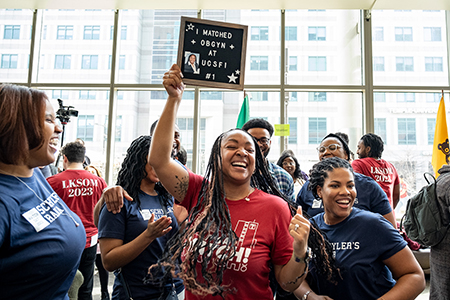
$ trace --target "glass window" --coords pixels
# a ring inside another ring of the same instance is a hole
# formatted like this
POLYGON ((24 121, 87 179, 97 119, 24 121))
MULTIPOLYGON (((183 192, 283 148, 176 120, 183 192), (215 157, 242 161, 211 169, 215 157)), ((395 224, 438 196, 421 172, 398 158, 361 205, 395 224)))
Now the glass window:
POLYGON ((309 130, 308 131, 309 135, 308 140, 309 144, 319 144, 324 136, 326 136, 327 132, 327 123, 326 118, 319 118, 315 117, 311 118, 311 116, 308 120, 309 126, 309 130))
POLYGON ((308 59, 308 71, 327 71, 327 67, 326 58, 325 56, 309 56, 308 59))
POLYGON ((54 68, 57 69, 70 69, 71 67, 71 55, 55 55, 55 63, 54 68))
POLYGON ((289 56, 289 71, 297 71, 297 56, 289 56))
POLYGON ((268 92, 251 92, 249 96, 249 100, 252 101, 268 101, 268 92))
POLYGON ((308 29, 308 40, 311 41, 325 41, 326 39, 326 27, 322 26, 309 26, 308 29))
MULTIPOLYGON (((201 94, 202 94, 201 96, 202 100, 222 100, 223 98, 223 92, 215 91, 202 91, 201 94)), ((166 96, 161 99, 163 99, 168 97, 166 96)), ((192 98, 193 100, 193 97, 192 98)))
POLYGON ((251 26, 251 40, 269 40, 269 30, 268 26, 251 26))
POLYGON ((126 40, 127 38, 127 26, 125 25, 123 26, 121 26, 121 30, 120 39, 122 40, 126 40))
POLYGON ((86 26, 84 26, 84 32, 83 39, 86 40, 99 40, 100 38, 100 26, 96 26, 88 25, 86 26))
POLYGON ((374 95, 374 102, 386 102, 386 94, 382 92, 375 92, 374 95))
POLYGON ((399 118, 398 121, 398 144, 401 145, 415 145, 416 143, 416 123, 414 118, 399 118))
POLYGON ((297 117, 289 117, 288 119, 288 123, 290 126, 290 134, 288 138, 288 143, 291 144, 297 144, 297 117))
POLYGON ((397 102, 415 102, 415 93, 398 93, 396 94, 397 98, 397 102))
POLYGON ((268 70, 268 56, 251 56, 250 59, 250 70, 268 70))
MULTIPOLYGON (((63 11, 48 9, 41 12, 38 16, 37 22, 43 26, 47 26, 49 37, 45 42, 35 41, 36 52, 41 55, 35 56, 32 77, 33 82, 40 83, 54 83, 59 84, 63 83, 78 84, 89 82, 95 84, 106 84, 110 82, 111 77, 110 70, 108 70, 108 57, 112 52, 112 42, 109 38, 108 30, 114 22, 114 10, 95 10, 87 11, 83 9, 67 11, 63 11), (70 55, 71 60, 70 73, 65 69, 55 69, 54 64, 55 55, 70 55)), ((38 39, 40 34, 36 34, 38 39)), ((120 60, 117 56, 117 62, 120 60)))
POLYGON ((98 67, 98 55, 83 55, 82 58, 82 69, 97 69, 98 67))
POLYGON ((396 57, 396 71, 398 71, 413 72, 414 70, 413 57, 396 57))
MULTIPOLYGON (((385 68, 384 72, 375 72, 375 64, 373 76, 374 86, 448 86, 448 46, 445 38, 447 35, 446 15, 445 11, 440 11, 432 13, 417 10, 413 10, 409 12, 395 12, 391 10, 372 10, 373 37, 375 37, 377 28, 381 27, 384 28, 385 42, 373 42, 372 46, 373 57, 384 57, 385 63, 385 68), (398 40, 403 42, 393 42, 398 40), (413 31, 415 35, 413 38, 413 31)), ((391 144, 395 144, 394 139, 391 144)))
POLYGON ((87 141, 93 141, 94 133, 94 115, 79 115, 78 117, 77 130, 77 138, 80 138, 86 142, 87 141))
POLYGON ((57 39, 62 40, 72 40, 73 38, 73 26, 71 25, 58 25, 57 30, 57 39))
POLYGON ((428 145, 433 145, 434 143, 434 138, 436 123, 436 119, 434 118, 427 118, 427 129, 428 145))
POLYGON ((434 103, 439 102, 441 98, 441 94, 439 93, 426 93, 425 92, 426 102, 430 102, 434 103))
POLYGON ((441 41, 441 27, 424 27, 424 41, 441 41))
POLYGON ((395 27, 395 41, 413 41, 412 31, 412 27, 395 27))
POLYGON ((298 100, 298 93, 296 92, 289 92, 289 101, 297 102, 298 100))
POLYGON ((384 41, 384 28, 382 27, 374 27, 373 30, 373 41, 384 41))
POLYGON ((18 55, 16 54, 2 54, 1 68, 4 69, 17 69, 18 55))
POLYGON ((385 71, 384 57, 373 57, 373 70, 376 71, 385 71))
POLYGON ((69 97, 69 91, 67 90, 52 90, 52 99, 68 99, 69 97))
POLYGON ((115 130, 115 141, 117 142, 121 142, 122 138, 122 116, 120 115, 118 115, 116 119, 115 130))
POLYGON ((5 25, 4 28, 4 39, 20 39, 20 25, 5 25))
POLYGON ((119 69, 125 69, 125 55, 120 55, 119 58, 119 69))
POLYGON ((95 100, 97 92, 96 91, 84 90, 80 90, 79 95, 79 99, 82 100, 95 100))
POLYGON ((374 121, 374 133, 380 136, 386 145, 387 138, 386 137, 386 118, 375 118, 374 121))
POLYGON ((442 72, 443 70, 443 58, 441 57, 425 57, 425 71, 432 72, 442 72))
POLYGON ((327 93, 325 92, 308 92, 308 101, 311 102, 326 102, 327 100, 327 93))
POLYGON ((286 26, 285 29, 285 40, 288 41, 297 41, 297 27, 295 26, 286 26))

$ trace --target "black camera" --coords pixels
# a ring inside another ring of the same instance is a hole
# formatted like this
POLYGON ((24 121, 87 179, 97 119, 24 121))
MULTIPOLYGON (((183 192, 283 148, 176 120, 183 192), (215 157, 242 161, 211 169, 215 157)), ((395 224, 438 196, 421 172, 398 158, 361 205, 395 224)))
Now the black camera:
POLYGON ((73 109, 75 107, 71 106, 64 106, 63 104, 63 100, 59 99, 57 99, 59 104, 59 108, 56 113, 56 117, 60 120, 63 125, 66 125, 69 121, 70 123, 70 117, 78 117, 78 111, 73 109))

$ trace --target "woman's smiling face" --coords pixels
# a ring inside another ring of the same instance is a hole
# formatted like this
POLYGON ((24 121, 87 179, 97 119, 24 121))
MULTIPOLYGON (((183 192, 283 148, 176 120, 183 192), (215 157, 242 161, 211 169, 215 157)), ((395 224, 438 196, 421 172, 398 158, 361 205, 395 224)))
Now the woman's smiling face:
POLYGON ((324 217, 325 221, 328 225, 333 225, 345 220, 351 212, 356 196, 356 191, 353 174, 349 169, 343 168, 338 168, 327 172, 328 177, 324 181, 323 187, 319 186, 317 188, 317 194, 323 201, 324 209, 325 213, 324 217))
POLYGON ((224 177, 224 181, 231 181, 237 183, 250 182, 251 177, 255 169, 255 146, 252 137, 245 132, 238 130, 234 130, 224 136, 221 147, 222 161, 222 170, 224 177))

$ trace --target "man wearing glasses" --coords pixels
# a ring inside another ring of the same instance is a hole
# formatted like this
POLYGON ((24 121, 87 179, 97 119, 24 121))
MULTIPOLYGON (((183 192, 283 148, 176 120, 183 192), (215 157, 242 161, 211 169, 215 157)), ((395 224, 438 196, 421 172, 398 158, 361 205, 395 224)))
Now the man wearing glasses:
POLYGON ((271 138, 273 134, 274 130, 273 126, 267 121, 261 118, 257 118, 248 121, 243 125, 242 129, 246 131, 256 139, 263 155, 266 159, 268 169, 277 185, 279 189, 286 197, 292 201, 295 201, 294 194, 294 185, 292 177, 285 170, 279 166, 269 161, 268 161, 267 157, 270 151, 271 143, 271 138))

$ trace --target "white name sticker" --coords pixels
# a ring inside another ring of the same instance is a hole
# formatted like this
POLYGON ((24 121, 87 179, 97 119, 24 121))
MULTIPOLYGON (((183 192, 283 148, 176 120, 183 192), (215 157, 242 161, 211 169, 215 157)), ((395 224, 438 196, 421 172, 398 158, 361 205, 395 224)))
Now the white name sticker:
POLYGON ((36 208, 33 208, 21 215, 35 228, 36 232, 39 232, 50 224, 47 220, 44 219, 42 215, 38 212, 36 208))
POLYGON ((321 208, 322 206, 322 200, 320 199, 314 199, 313 201, 312 208, 321 208))
POLYGON ((151 218, 151 214, 149 209, 144 209, 140 211, 141 214, 144 220, 149 220, 151 218))
POLYGON ((91 237, 90 247, 91 245, 91 247, 97 244, 98 240, 98 234, 95 234, 95 235, 91 237))

